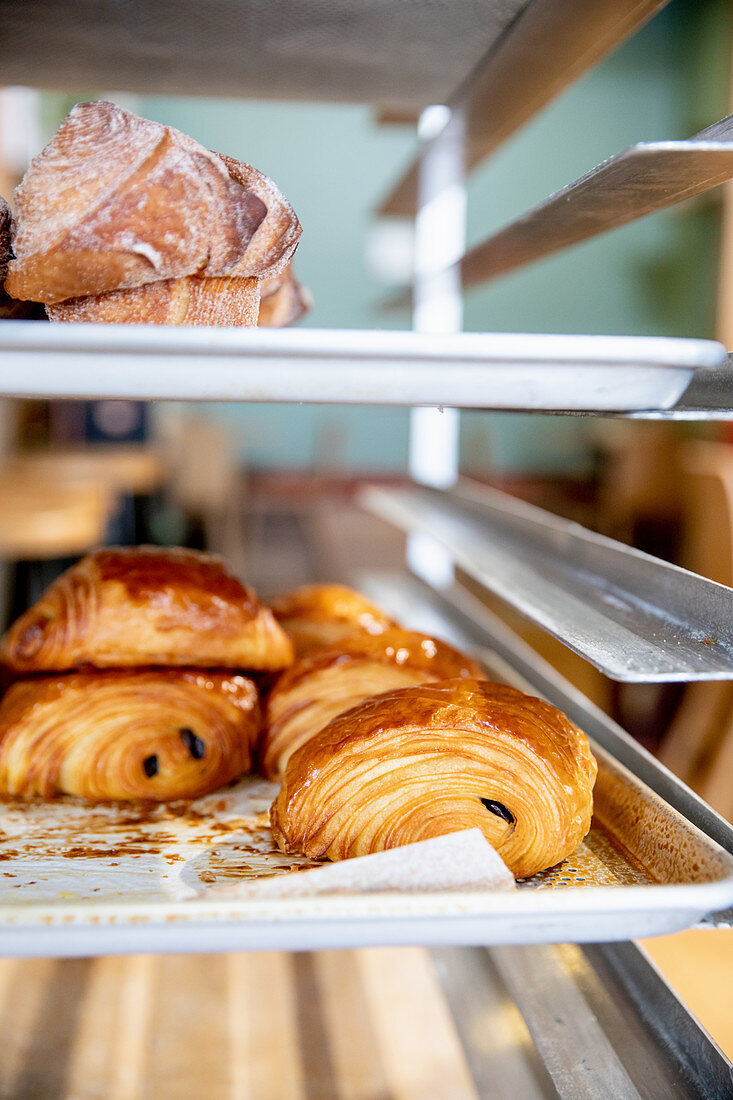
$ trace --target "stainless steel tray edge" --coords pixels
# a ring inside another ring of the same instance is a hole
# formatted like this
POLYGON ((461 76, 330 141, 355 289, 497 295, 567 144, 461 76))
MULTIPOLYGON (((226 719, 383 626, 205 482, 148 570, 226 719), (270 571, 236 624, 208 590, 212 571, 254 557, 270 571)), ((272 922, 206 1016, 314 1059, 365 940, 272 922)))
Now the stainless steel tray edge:
POLYGON ((274 330, 161 326, 47 324, 42 322, 0 321, 0 394, 19 397, 39 397, 310 402, 401 406, 422 405, 474 408, 624 412, 669 409, 680 398, 698 369, 715 370, 725 359, 725 349, 713 341, 657 337, 571 336, 548 334, 466 333, 444 336, 410 332, 300 329, 274 330))

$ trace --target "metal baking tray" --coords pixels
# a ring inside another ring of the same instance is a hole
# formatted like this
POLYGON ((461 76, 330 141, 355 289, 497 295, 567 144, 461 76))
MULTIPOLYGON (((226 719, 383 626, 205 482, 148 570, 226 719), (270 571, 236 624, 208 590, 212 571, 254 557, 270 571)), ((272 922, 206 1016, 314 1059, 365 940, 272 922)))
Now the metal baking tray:
POLYGON ((24 321, 0 321, 0 394, 19 397, 108 398, 444 406, 503 410, 628 412, 669 409, 680 398, 698 369, 715 370, 725 362, 725 348, 714 341, 654 337, 479 333, 436 335, 410 332, 300 329, 288 330, 64 324, 24 321))
MULTIPOLYGON (((265 816, 277 786, 252 777, 188 806, 177 805, 148 809, 86 805, 71 799, 50 803, 0 803, 0 955, 66 956, 132 952, 309 949, 399 944, 487 944, 612 941, 676 931, 733 902, 733 857, 654 793, 598 744, 593 745, 599 761, 594 822, 589 836, 569 860, 522 883, 510 893, 468 892, 335 894, 310 898, 231 898, 231 885, 264 875, 280 875, 311 864, 275 851, 265 816)), ((488 672, 496 678, 501 658, 483 653, 488 672)), ((525 683, 509 669, 505 679, 525 683)))

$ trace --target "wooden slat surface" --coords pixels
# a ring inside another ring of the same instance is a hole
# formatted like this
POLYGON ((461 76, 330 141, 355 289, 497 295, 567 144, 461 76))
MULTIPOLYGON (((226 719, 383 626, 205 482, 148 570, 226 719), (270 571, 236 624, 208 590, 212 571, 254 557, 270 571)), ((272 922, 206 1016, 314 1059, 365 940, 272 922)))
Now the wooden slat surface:
POLYGON ((5 1100, 329 1100, 479 1100, 464 1050, 429 953, 419 948, 389 948, 356 951, 288 954, 134 956, 63 960, 0 960, 0 1099, 5 1100))

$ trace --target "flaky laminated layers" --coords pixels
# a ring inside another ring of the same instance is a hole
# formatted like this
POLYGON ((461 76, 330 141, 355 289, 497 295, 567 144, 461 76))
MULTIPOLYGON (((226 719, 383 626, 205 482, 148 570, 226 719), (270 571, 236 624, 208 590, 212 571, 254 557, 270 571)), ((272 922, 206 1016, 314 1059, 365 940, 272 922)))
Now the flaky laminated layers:
POLYGON ((261 768, 269 778, 282 778, 292 754, 338 715, 374 695, 427 682, 456 678, 482 678, 482 670, 474 661, 445 643, 423 634, 391 628, 378 635, 357 634, 301 658, 279 678, 268 698, 262 739, 258 754, 261 768))
POLYGON ((291 263, 281 274, 261 281, 260 290, 261 297, 259 311, 258 324, 263 327, 285 327, 295 323, 309 310, 312 304, 311 294, 296 280, 291 263))
POLYGON ((258 690, 252 681, 241 675, 218 672, 155 670, 77 672, 55 677, 42 677, 13 684, 0 702, 0 795, 50 798, 64 793, 92 800, 157 800, 194 799, 218 788, 250 770, 253 746, 259 726, 258 690))
POLYGON ((75 322, 210 326, 257 326, 260 301, 260 281, 256 278, 227 277, 213 278, 189 276, 177 279, 163 280, 140 287, 114 291, 105 294, 72 299, 45 307, 49 318, 53 322, 75 322))
POLYGON ((297 655, 302 656, 325 645, 329 645, 362 630, 370 634, 378 634, 397 624, 378 607, 357 591, 346 586, 337 584, 314 584, 301 587, 283 594, 272 601, 271 606, 276 617, 293 640, 297 655))
POLYGON ((16 192, 17 226, 13 242, 15 257, 10 263, 6 289, 12 296, 53 303, 191 275, 253 277, 275 274, 288 264, 301 233, 298 220, 273 183, 250 167, 217 155, 172 128, 146 120, 104 101, 74 107, 51 141, 34 160, 16 192))
POLYGON ((7 203, 0 195, 0 288, 7 272, 7 263, 12 254, 10 242, 11 222, 11 214, 7 203))
POLYGON ((265 206, 266 216, 255 231, 244 256, 229 274, 239 276, 256 276, 262 278, 273 278, 283 273, 290 263, 303 230, 293 209, 273 181, 253 167, 224 154, 217 154, 226 167, 232 180, 255 195, 265 206))
POLYGON ((505 685, 464 679, 410 688, 377 696, 340 715, 291 757, 279 795, 271 809, 272 832, 281 850, 335 860, 360 856, 465 829, 479 828, 516 877, 526 877, 558 863, 575 850, 590 829, 597 765, 584 734, 554 706, 505 685))
POLYGON ((293 662, 292 645, 268 608, 260 604, 254 592, 242 584, 217 556, 189 550, 142 547, 126 549, 111 548, 92 552, 55 581, 40 600, 14 623, 0 644, 0 659, 14 672, 61 671, 89 664, 99 668, 150 665, 213 667, 275 671, 293 662))

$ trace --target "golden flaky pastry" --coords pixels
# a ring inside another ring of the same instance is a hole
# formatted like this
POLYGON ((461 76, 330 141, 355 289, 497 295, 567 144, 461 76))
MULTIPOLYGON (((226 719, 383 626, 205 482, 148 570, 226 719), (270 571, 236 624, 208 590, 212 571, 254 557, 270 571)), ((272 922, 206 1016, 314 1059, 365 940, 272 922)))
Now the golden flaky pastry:
POLYGON ((12 256, 11 241, 11 213, 6 201, 0 195, 0 320, 45 318, 43 307, 36 303, 19 301, 10 297, 6 292, 3 285, 7 269, 7 263, 12 256))
POLYGON ((15 193, 16 215, 13 242, 15 257, 9 264, 6 288, 10 296, 51 303, 193 274, 217 276, 254 273, 240 269, 249 245, 268 210, 254 192, 233 180, 223 160, 177 130, 139 117, 111 103, 102 101, 75 106, 49 143, 33 161, 15 193))
POLYGON ((300 587, 275 598, 271 603, 273 613, 294 642, 297 657, 301 656, 362 631, 375 635, 398 625, 363 595, 347 586, 336 584, 315 584, 300 587))
POLYGON ((10 242, 11 222, 11 215, 9 207, 6 201, 0 195, 0 286, 2 286, 7 270, 7 263, 12 254, 10 242))
POLYGON ((138 287, 114 291, 101 295, 75 298, 46 306, 46 313, 52 322, 72 322, 212 326, 257 326, 260 304, 260 280, 253 278, 229 277, 211 278, 190 276, 176 279, 164 280, 138 287))
POLYGON ((292 265, 288 265, 282 273, 271 278, 260 280, 260 300, 258 324, 263 327, 286 327, 295 323, 309 310, 312 304, 311 294, 300 284, 294 274, 292 265))
POLYGON ((338 861, 466 829, 479 828, 516 877, 526 877, 558 863, 572 853, 590 829, 596 763, 584 734, 553 706, 507 686, 485 681, 460 680, 422 686, 376 696, 338 717, 291 758, 280 793, 271 810, 272 833, 282 851, 338 861))
POLYGON ((391 628, 378 635, 357 634, 300 659, 279 678, 268 698, 262 739, 258 753, 261 768, 270 779, 283 776, 291 755, 336 716, 373 695, 423 683, 460 677, 482 678, 482 670, 475 662, 443 642, 419 633, 391 628))
POLYGON ((40 600, 14 623, 0 644, 0 659, 15 672, 60 671, 88 664, 98 667, 161 665, 277 670, 292 663, 292 645, 268 608, 259 603, 253 591, 243 585, 217 556, 185 549, 140 547, 127 549, 111 548, 92 552, 55 581, 40 600))
POLYGON ((168 800, 197 798, 235 779, 251 768, 251 750, 259 725, 258 693, 254 684, 242 675, 186 670, 79 672, 16 682, 0 701, 0 794, 20 797, 74 795, 91 800, 168 800))

